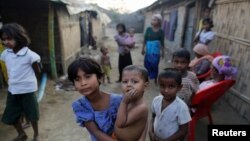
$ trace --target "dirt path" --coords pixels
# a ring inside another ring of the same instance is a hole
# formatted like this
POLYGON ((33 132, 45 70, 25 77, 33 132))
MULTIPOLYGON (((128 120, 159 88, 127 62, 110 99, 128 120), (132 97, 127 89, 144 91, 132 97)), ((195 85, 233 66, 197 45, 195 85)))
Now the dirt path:
MULTIPOLYGON (((80 96, 77 92, 71 91, 55 91, 55 82, 49 81, 47 85, 45 95, 40 104, 40 110, 41 118, 39 122, 40 127, 40 131, 41 141, 89 141, 88 135, 87 131, 83 128, 79 127, 75 122, 74 116, 71 107, 71 103, 75 100, 80 96)), ((240 117, 238 117, 236 112, 231 109, 226 103, 220 102, 217 107, 213 109, 214 119, 215 123, 226 124, 231 124, 232 122, 236 124, 240 123, 243 124, 248 123, 240 117)), ((111 37, 104 42, 110 47, 110 54, 112 59, 112 63, 113 69, 111 75, 111 79, 113 83, 109 85, 101 86, 101 89, 107 92, 111 92, 120 93, 120 85, 115 83, 118 77, 118 70, 117 65, 118 55, 116 52, 116 45, 111 37)), ((0 141, 10 141, 17 135, 13 127, 7 126, 0 122, 0 141)), ((158 94, 158 89, 151 80, 150 86, 144 96, 145 99, 150 107, 152 99, 158 94)), ((198 141, 206 139, 206 130, 207 120, 202 120, 197 128, 198 133, 198 141)), ((133 63, 137 65, 143 65, 143 57, 140 53, 140 48, 135 48, 132 52, 133 63)), ((0 119, 3 112, 6 96, 5 92, 2 89, 0 92, 0 119)), ((169 58, 169 55, 167 55, 167 59, 161 61, 160 65, 160 69, 167 67, 169 64, 166 63, 169 58)), ((32 129, 28 128, 26 131, 29 137, 29 141, 31 141, 32 137, 32 129)), ((97 51, 91 51, 92 54, 97 54, 97 51)), ((141 47, 141 45, 139 44, 136 46, 141 47)), ((108 34, 112 37, 112 34, 108 34)))

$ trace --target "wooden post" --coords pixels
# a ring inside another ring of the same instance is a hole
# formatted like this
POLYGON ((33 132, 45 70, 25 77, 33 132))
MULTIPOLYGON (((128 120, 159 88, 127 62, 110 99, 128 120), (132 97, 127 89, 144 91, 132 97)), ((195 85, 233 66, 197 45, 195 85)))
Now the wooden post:
POLYGON ((51 70, 51 74, 53 79, 57 79, 57 70, 56 65, 55 54, 55 50, 54 33, 54 10, 53 5, 50 1, 49 3, 48 18, 48 40, 49 52, 50 56, 51 70))

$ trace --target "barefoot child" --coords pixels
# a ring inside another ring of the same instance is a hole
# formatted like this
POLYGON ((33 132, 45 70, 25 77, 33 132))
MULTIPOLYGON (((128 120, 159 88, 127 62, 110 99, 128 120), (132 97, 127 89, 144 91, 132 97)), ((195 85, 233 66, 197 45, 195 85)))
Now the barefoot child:
POLYGON ((115 124, 115 131, 114 136, 120 141, 145 141, 147 129, 147 124, 148 108, 146 103, 143 99, 143 95, 148 85, 148 73, 146 69, 145 68, 133 65, 130 65, 123 69, 122 78, 122 91, 124 95, 123 99, 118 110, 117 118, 115 124))
POLYGON ((182 78, 180 74, 176 70, 172 69, 166 69, 165 71, 159 74, 158 82, 160 89, 161 95, 158 96, 153 99, 151 110, 152 110, 152 118, 149 131, 150 141, 177 141, 182 139, 187 135, 188 131, 188 124, 191 119, 188 108, 184 101, 183 101, 178 97, 176 96, 178 91, 182 88, 182 78))
POLYGON ((107 77, 107 82, 110 84, 111 83, 110 78, 110 72, 112 68, 111 66, 110 57, 108 54, 108 48, 103 46, 102 46, 100 50, 102 54, 101 59, 101 65, 104 73, 103 80, 103 84, 105 84, 105 77, 107 77))
POLYGON ((38 89, 36 76, 34 70, 39 73, 38 68, 40 61, 40 56, 28 48, 29 43, 30 45, 30 40, 24 28, 21 25, 14 23, 4 25, 0 32, 0 36, 4 44, 7 48, 2 53, 0 56, 0 60, 4 61, 6 65, 8 74, 8 94, 6 106, 2 119, 3 122, 10 125, 14 125, 15 128, 19 135, 13 141, 24 141, 28 138, 22 127, 20 120, 21 116, 24 114, 31 123, 34 131, 34 141, 38 141, 39 134, 38 133, 38 126, 39 114, 38 105, 35 93, 38 89))
POLYGON ((68 69, 68 76, 69 80, 74 83, 76 90, 83 96, 77 100, 73 102, 72 106, 76 119, 77 123, 82 127, 86 127, 89 132, 91 136, 91 141, 115 141, 111 137, 111 135, 114 131, 114 126, 117 114, 118 108, 122 99, 122 96, 114 94, 110 94, 100 91, 100 83, 101 85, 103 75, 101 67, 97 62, 92 59, 88 58, 80 58, 71 63, 68 69))
POLYGON ((188 71, 190 60, 190 54, 188 50, 184 49, 179 49, 173 53, 172 61, 173 65, 173 67, 179 71, 181 73, 182 77, 182 88, 179 92, 178 90, 177 96, 180 98, 188 105, 190 104, 192 96, 196 93, 199 87, 199 81, 197 77, 193 72, 189 71, 188 71))

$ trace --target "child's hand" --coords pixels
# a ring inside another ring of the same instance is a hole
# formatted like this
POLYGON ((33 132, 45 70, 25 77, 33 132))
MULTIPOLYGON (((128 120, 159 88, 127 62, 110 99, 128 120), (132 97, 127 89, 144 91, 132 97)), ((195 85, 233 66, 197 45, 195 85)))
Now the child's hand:
POLYGON ((160 139, 152 132, 154 131, 150 131, 149 133, 150 141, 160 141, 160 139))
POLYGON ((126 46, 125 49, 124 47, 125 53, 129 53, 130 50, 128 46, 126 46))
POLYGON ((134 89, 129 90, 127 93, 126 92, 123 98, 123 102, 127 104, 134 100, 136 97, 136 93, 138 92, 134 89))
POLYGON ((154 135, 153 131, 149 131, 149 135, 150 141, 154 141, 154 135))

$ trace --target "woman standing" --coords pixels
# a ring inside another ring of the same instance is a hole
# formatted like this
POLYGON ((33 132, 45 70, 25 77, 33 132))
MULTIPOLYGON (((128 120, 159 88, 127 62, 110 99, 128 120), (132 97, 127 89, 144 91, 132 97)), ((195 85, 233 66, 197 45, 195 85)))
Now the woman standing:
POLYGON ((148 27, 145 33, 144 37, 144 41, 142 49, 142 55, 145 55, 144 64, 145 68, 148 70, 150 79, 155 79, 155 83, 157 84, 157 78, 159 69, 160 55, 163 59, 164 55, 164 33, 162 29, 161 30, 162 17, 160 14, 156 14, 152 16, 151 27, 148 27))
POLYGON ((135 43, 129 42, 127 42, 130 37, 130 35, 126 32, 126 28, 124 24, 121 23, 116 26, 116 29, 118 33, 114 38, 118 45, 119 61, 118 60, 119 74, 119 78, 117 82, 121 82, 121 76, 123 68, 124 68, 129 65, 132 65, 132 60, 130 50, 135 43))

